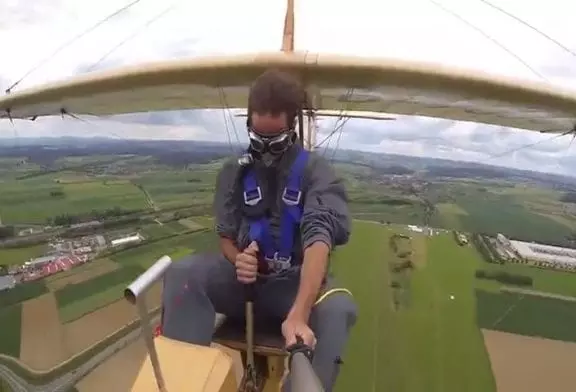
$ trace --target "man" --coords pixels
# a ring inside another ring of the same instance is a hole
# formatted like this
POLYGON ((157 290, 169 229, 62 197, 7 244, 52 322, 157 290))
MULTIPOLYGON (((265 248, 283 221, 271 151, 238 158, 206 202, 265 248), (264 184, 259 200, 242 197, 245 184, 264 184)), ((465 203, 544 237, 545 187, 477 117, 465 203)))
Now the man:
POLYGON ((237 157, 227 162, 218 175, 214 201, 216 229, 220 239, 221 256, 197 255, 173 264, 165 276, 163 323, 164 336, 197 344, 208 345, 212 339, 215 311, 231 317, 244 317, 245 285, 255 285, 254 311, 257 322, 278 322, 288 348, 300 336, 305 344, 315 348, 313 366, 326 391, 332 390, 349 330, 356 320, 356 307, 350 295, 341 291, 317 301, 332 286, 327 274, 330 253, 333 248, 348 241, 350 221, 345 190, 341 181, 337 179, 329 163, 320 156, 306 151, 299 145, 295 129, 296 121, 305 101, 305 93, 297 81, 281 71, 267 71, 255 80, 249 95, 247 124, 250 142, 248 163, 244 167, 237 157), (187 287, 183 296, 181 287, 187 287))

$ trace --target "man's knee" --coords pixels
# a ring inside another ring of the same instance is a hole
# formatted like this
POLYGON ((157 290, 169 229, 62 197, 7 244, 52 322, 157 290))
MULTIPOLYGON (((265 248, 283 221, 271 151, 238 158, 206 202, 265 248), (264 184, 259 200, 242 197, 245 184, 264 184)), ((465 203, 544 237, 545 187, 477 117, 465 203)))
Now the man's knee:
POLYGON ((325 319, 334 320, 345 320, 348 327, 354 326, 357 316, 357 306, 350 294, 343 292, 337 292, 326 297, 326 298, 316 305, 314 310, 319 320, 325 319))

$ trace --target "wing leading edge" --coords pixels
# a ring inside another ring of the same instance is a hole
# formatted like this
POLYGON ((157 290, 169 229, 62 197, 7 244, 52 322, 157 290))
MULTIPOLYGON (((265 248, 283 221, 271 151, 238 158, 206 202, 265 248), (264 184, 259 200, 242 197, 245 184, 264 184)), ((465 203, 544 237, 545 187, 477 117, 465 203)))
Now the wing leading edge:
POLYGON ((306 53, 283 53, 279 52, 239 56, 226 56, 142 65, 80 76, 63 81, 5 95, 0 100, 0 118, 29 118, 63 114, 108 115, 151 111, 235 107, 245 107, 250 83, 267 68, 274 67, 287 70, 297 75, 309 89, 315 110, 367 112, 424 116, 476 122, 546 132, 566 132, 574 128, 576 121, 576 92, 569 92, 544 84, 503 78, 436 65, 395 60, 373 59, 306 53))

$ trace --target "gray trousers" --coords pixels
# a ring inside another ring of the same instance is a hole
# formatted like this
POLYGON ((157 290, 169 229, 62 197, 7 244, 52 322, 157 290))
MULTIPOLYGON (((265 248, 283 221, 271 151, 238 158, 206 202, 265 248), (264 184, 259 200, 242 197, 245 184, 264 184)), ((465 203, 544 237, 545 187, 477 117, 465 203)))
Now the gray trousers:
MULTIPOLYGON (((216 312, 232 317, 244 318, 245 309, 245 296, 244 285, 237 281, 235 267, 223 257, 216 254, 201 254, 189 256, 180 261, 173 263, 167 271, 164 279, 163 302, 163 335, 173 339, 208 346, 212 340, 216 312)), ((334 293, 313 308, 310 318, 310 325, 317 339, 312 366, 323 385, 326 392, 332 392, 339 370, 340 360, 351 328, 356 320, 356 306, 351 296, 345 293, 334 293)), ((278 321, 278 329, 291 308, 299 286, 299 270, 293 270, 283 275, 264 279, 257 284, 254 305, 255 323, 265 320, 278 321)), ((289 375, 282 391, 291 391, 289 375)), ((326 285, 331 285, 330 278, 326 285)))

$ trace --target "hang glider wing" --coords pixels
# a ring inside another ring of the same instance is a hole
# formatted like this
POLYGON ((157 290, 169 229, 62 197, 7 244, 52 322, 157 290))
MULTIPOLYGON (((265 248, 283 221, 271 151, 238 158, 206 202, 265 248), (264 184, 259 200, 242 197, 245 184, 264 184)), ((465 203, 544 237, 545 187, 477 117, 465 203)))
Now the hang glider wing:
POLYGON ((373 112, 424 116, 476 122, 547 132, 566 132, 574 128, 576 121, 576 93, 563 91, 548 85, 501 78, 457 70, 443 66, 393 60, 368 59, 308 53, 280 53, 228 56, 144 65, 105 72, 84 75, 61 82, 19 92, 13 92, 0 98, 0 117, 31 118, 65 113, 95 115, 110 115, 123 113, 201 108, 246 107, 248 89, 251 81, 266 69, 272 67, 288 70, 299 76, 308 88, 315 109, 373 112))

